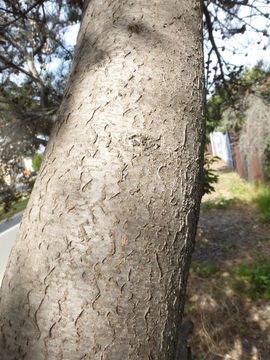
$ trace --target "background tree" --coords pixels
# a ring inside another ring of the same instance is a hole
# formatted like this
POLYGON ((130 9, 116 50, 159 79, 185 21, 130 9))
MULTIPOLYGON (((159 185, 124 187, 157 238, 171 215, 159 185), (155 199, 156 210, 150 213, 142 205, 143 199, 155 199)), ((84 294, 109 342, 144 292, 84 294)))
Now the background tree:
POLYGON ((50 133, 55 114, 61 102, 65 82, 73 49, 66 47, 63 38, 66 27, 78 20, 80 13, 79 8, 70 1, 39 1, 0 1, 0 38, 0 70, 1 74, 0 83, 0 111, 2 115, 2 121, 0 127, 2 141, 1 148, 1 157, 13 157, 15 152, 18 154, 33 153, 40 144, 47 144, 46 138, 50 133), (59 64, 53 73, 50 69, 54 63, 59 64), (39 135, 44 135, 43 139, 39 135))
POLYGON ((270 139, 269 120, 270 69, 261 60, 251 69, 244 69, 233 81, 229 80, 221 87, 216 87, 215 92, 208 101, 207 123, 209 128, 218 130, 224 132, 229 132, 231 152, 235 167, 241 176, 248 180, 265 181, 269 182, 269 159, 268 152, 270 139))
MULTIPOLYGON (((41 145, 46 146, 56 114, 62 99, 65 84, 73 49, 65 46, 63 39, 64 32, 68 25, 72 24, 79 20, 81 2, 65 1, 60 1, 56 3, 52 1, 0 1, 0 126, 0 158, 3 165, 11 161, 14 172, 20 172, 21 156, 32 156, 41 145), (55 69, 54 63, 59 64, 55 69), (50 70, 54 65, 54 71, 50 70)), ((5 180, 0 188, 0 196, 6 200, 7 186, 5 180)), ((15 187, 10 187, 8 192, 13 194, 10 198, 18 198, 14 191, 15 187)))
POLYGON ((239 131, 245 122, 245 114, 248 107, 247 99, 250 94, 254 94, 258 97, 262 98, 265 102, 269 102, 270 86, 270 67, 261 60, 251 69, 243 69, 232 76, 224 83, 218 84, 215 88, 213 95, 207 100, 207 122, 208 132, 218 129, 222 131, 227 131, 232 130, 239 131))

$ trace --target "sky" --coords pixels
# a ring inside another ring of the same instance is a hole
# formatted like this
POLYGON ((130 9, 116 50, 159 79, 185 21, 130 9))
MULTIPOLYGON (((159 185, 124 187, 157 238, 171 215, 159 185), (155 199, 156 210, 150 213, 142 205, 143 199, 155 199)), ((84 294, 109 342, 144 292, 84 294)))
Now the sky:
POLYGON ((270 57, 270 47, 264 50, 260 47, 256 45, 256 41, 252 40, 251 35, 249 34, 244 35, 241 34, 233 36, 236 38, 233 41, 233 42, 238 49, 244 45, 243 50, 239 50, 235 55, 230 51, 226 50, 226 44, 225 47, 225 51, 221 53, 225 60, 233 64, 238 65, 243 65, 249 68, 253 67, 259 60, 263 59, 265 63, 269 63, 270 57))
MULTIPOLYGON (((221 40, 217 40, 217 45, 220 47, 225 46, 225 51, 221 52, 221 54, 226 61, 230 62, 235 65, 243 65, 249 68, 253 67, 259 60, 263 59, 266 64, 270 62, 270 45, 264 50, 262 49, 262 45, 257 45, 258 35, 250 31, 245 32, 247 33, 234 35, 232 38, 226 41, 221 40), (236 54, 231 53, 233 52, 226 49, 236 48, 236 54), (247 56, 245 55, 247 52, 247 56)), ((75 46, 80 24, 75 25, 69 26, 65 32, 64 37, 65 41, 68 46, 75 46)), ((261 17, 256 21, 260 21, 260 27, 263 20, 261 17)))
MULTIPOLYGON (((252 26, 257 29, 263 30, 267 29, 269 33, 269 19, 264 17, 261 15, 253 15, 250 19, 250 15, 254 13, 251 7, 241 6, 237 15, 246 22, 246 31, 242 34, 237 34, 225 40, 221 40, 221 33, 217 30, 214 34, 217 46, 221 48, 224 46, 225 50, 220 53, 224 59, 224 60, 235 65, 243 65, 249 68, 253 67, 259 60, 263 60, 266 64, 270 62, 270 38, 265 36, 260 35, 248 26, 252 26), (256 43, 260 41, 260 45, 256 43), (235 50, 235 54, 233 54, 233 50, 235 50), (266 49, 263 50, 264 45, 266 49)), ((253 1, 253 5, 258 6, 259 10, 266 14, 270 14, 270 5, 261 4, 259 1, 253 1)), ((226 27, 226 16, 224 12, 219 12, 218 17, 226 27)), ((215 15, 214 7, 210 3, 209 10, 215 15)), ((237 19, 232 22, 235 24, 235 28, 239 28, 239 22, 237 19)), ((215 22, 214 27, 215 29, 215 22)))
POLYGON ((253 67, 258 61, 262 59, 266 64, 270 62, 270 47, 266 48, 267 49, 263 51, 262 46, 257 45, 257 41, 255 36, 255 34, 248 33, 246 34, 241 34, 235 35, 230 41, 230 45, 234 45, 236 49, 236 53, 234 55, 232 51, 227 50, 228 46, 222 42, 218 41, 219 47, 225 46, 225 50, 221 53, 223 57, 226 61, 238 66, 243 65, 249 68, 253 67))

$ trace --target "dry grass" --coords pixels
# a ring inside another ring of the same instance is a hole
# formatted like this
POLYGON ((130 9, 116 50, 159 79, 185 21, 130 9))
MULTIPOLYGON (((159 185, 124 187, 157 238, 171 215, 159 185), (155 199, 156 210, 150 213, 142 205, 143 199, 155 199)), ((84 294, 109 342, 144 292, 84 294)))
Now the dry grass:
POLYGON ((223 271, 220 275, 210 279, 203 279, 192 275, 189 280, 188 299, 186 310, 187 317, 191 319, 195 326, 194 334, 190 340, 194 360, 200 360, 205 359, 209 360, 220 359, 249 360, 270 359, 269 347, 270 341, 267 334, 270 334, 270 318, 269 305, 265 302, 261 300, 255 302, 245 297, 237 296, 234 294, 230 286, 231 274, 229 271, 223 271), (265 317, 268 313, 268 319, 265 317))
POLYGON ((214 187, 216 191, 213 193, 207 194, 203 197, 202 204, 202 209, 219 208, 225 208, 234 205, 248 205, 248 208, 259 221, 270 223, 270 187, 258 182, 248 182, 241 179, 238 174, 230 169, 222 162, 219 161, 212 164, 213 169, 219 174, 219 181, 214 187))
MULTIPOLYGON (((188 284, 186 308, 186 317, 194 322, 194 332, 189 341, 192 351, 194 360, 216 360, 220 359, 231 360, 270 360, 270 302, 259 295, 254 301, 246 290, 247 280, 238 278, 236 268, 243 264, 252 264, 255 259, 263 255, 270 259, 270 224, 263 224, 255 221, 253 202, 237 201, 222 208, 206 210, 202 210, 199 226, 196 249, 194 255, 188 284)), ((214 201, 221 196, 225 199, 232 199, 231 187, 232 183, 236 185, 242 182, 235 173, 228 171, 222 164, 218 164, 218 171, 220 175, 220 181, 217 185, 217 192, 206 196, 205 201, 214 201)))

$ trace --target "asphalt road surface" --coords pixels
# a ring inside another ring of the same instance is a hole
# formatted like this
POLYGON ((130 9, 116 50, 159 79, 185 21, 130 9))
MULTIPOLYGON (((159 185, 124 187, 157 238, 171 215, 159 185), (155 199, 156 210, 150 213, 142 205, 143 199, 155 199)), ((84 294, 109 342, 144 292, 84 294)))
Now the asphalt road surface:
POLYGON ((11 219, 11 220, 5 222, 0 225, 0 284, 1 284, 4 274, 8 259, 9 255, 17 234, 22 216, 22 214, 19 214, 11 219))

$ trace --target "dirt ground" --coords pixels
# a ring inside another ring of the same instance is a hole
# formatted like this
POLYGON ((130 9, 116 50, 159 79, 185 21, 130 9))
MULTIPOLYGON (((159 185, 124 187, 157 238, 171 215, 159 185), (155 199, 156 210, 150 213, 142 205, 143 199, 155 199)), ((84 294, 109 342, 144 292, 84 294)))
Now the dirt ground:
MULTIPOLYGON (((189 340, 194 360, 214 360, 218 359, 235 360, 270 360, 270 302, 263 299, 252 300, 244 295, 235 294, 232 290, 231 285, 234 269, 238 264, 251 262, 256 256, 270 256, 270 225, 258 222, 252 206, 244 203, 233 203, 230 207, 202 209, 198 227, 196 248, 194 253, 192 266, 188 284, 186 310, 186 318, 192 320, 194 324, 194 330, 189 340)), ((226 187, 227 175, 231 172, 222 162, 214 166, 222 178, 216 188, 216 192, 204 197, 203 202, 213 201, 218 197, 230 198, 230 195, 226 187)))

